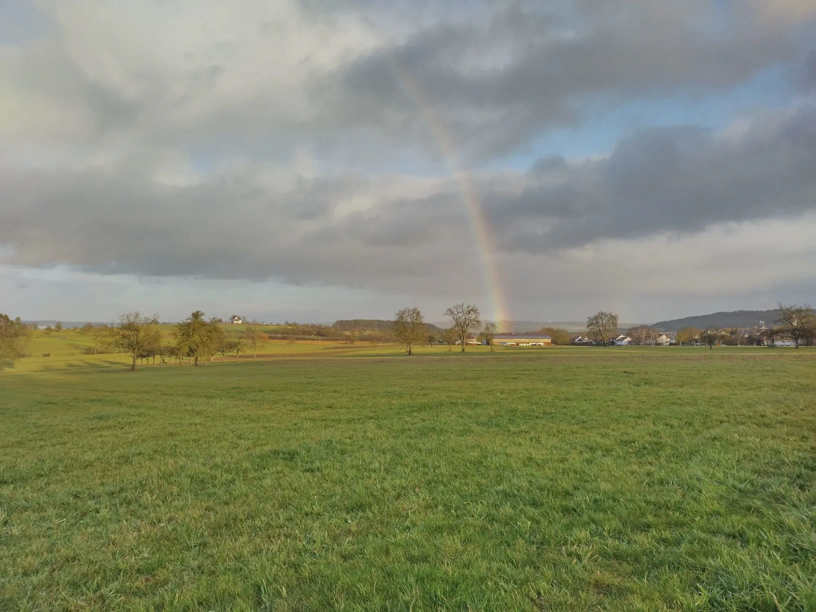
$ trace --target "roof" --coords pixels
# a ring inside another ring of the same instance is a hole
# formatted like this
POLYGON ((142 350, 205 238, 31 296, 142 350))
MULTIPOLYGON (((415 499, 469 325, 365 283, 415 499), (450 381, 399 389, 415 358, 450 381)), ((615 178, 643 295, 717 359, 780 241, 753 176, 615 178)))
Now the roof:
POLYGON ((550 335, 534 334, 520 334, 505 333, 501 334, 496 334, 493 339, 500 340, 542 340, 551 339, 550 335))

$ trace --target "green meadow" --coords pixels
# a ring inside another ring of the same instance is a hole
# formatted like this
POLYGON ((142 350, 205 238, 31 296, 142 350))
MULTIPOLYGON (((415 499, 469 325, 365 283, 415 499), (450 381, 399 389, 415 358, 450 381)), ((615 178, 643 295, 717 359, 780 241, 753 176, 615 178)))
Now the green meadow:
POLYGON ((32 341, 32 355, 0 374, 0 610, 816 610, 816 350, 741 348, 571 348, 472 350, 463 355, 440 347, 424 347, 411 359, 392 346, 320 343, 268 344, 261 359, 207 363, 199 367, 157 364, 129 374, 124 355, 83 355, 85 340, 65 331, 32 341))

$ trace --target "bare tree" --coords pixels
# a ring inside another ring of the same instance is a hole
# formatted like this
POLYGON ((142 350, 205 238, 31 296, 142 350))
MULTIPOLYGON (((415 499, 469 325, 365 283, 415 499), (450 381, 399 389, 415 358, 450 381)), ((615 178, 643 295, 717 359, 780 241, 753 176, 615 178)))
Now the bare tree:
POLYGON ((448 345, 448 351, 450 352, 453 345, 455 345, 457 337, 457 331, 453 328, 448 328, 443 331, 442 336, 443 341, 448 345))
POLYGON ((588 334, 595 340, 600 342, 605 346, 610 338, 617 332, 618 324, 618 315, 608 312, 601 311, 587 318, 587 326, 588 334))
POLYGON ((638 345, 646 344, 657 339, 659 334, 656 329, 646 326, 638 326, 629 329, 626 334, 631 340, 633 344, 638 345))
POLYGON ((151 347, 160 343, 160 333, 158 327, 158 315, 146 316, 141 315, 138 311, 120 314, 119 324, 110 328, 111 343, 122 351, 129 354, 132 360, 130 370, 135 371, 137 358, 151 347))
POLYGON ((685 327, 678 332, 675 339, 678 345, 687 344, 691 344, 695 342, 699 337, 702 332, 698 329, 693 327, 685 327))
POLYGON ((241 338, 244 342, 247 348, 253 352, 253 360, 257 360, 257 351, 263 339, 263 335, 259 328, 254 324, 247 324, 241 334, 241 338))
POLYGON ((807 304, 801 306, 794 304, 787 306, 779 303, 780 316, 779 323, 783 324, 780 331, 793 341, 796 349, 798 349, 801 341, 806 339, 816 333, 816 316, 811 305, 807 304))
POLYGON ((412 355, 412 349, 415 344, 420 344, 426 336, 426 328, 423 320, 423 316, 418 308, 414 307, 410 307, 401 309, 397 312, 392 326, 393 332, 398 342, 405 347, 409 356, 412 355))
POLYGON ((465 352, 465 348, 468 336, 470 332, 481 327, 480 313, 477 306, 461 303, 447 309, 444 314, 452 320, 452 327, 455 331, 457 339, 461 342, 461 352, 465 352))
POLYGON ((491 322, 486 322, 483 327, 482 331, 480 335, 483 341, 489 345, 492 353, 494 350, 494 340, 497 329, 496 323, 491 322))

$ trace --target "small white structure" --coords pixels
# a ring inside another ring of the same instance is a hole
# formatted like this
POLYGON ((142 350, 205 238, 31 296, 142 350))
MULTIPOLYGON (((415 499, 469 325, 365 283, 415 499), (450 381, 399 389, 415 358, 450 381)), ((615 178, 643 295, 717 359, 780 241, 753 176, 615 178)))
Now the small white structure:
POLYGON ((663 346, 667 346, 671 344, 672 340, 672 338, 665 334, 661 334, 661 335, 657 337, 655 341, 656 345, 663 346))
POLYGON ((241 324, 243 323, 243 319, 236 315, 234 315, 229 319, 231 324, 241 324))
POLYGON ((614 344, 617 346, 627 346, 631 344, 631 338, 621 335, 614 340, 614 344))

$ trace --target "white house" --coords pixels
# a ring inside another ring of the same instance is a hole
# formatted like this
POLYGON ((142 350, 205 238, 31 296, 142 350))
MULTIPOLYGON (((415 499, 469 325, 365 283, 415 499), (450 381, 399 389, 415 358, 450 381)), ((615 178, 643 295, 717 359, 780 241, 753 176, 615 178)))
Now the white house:
POLYGON ((243 319, 237 315, 233 315, 229 320, 231 324, 241 324, 243 323, 243 319))
POLYGON ((665 334, 662 334, 657 337, 655 341, 656 345, 662 346, 666 346, 670 345, 672 341, 671 337, 665 334))
POLYGON ((616 338, 615 337, 614 344, 617 346, 627 346, 631 344, 631 338, 621 335, 616 338))

